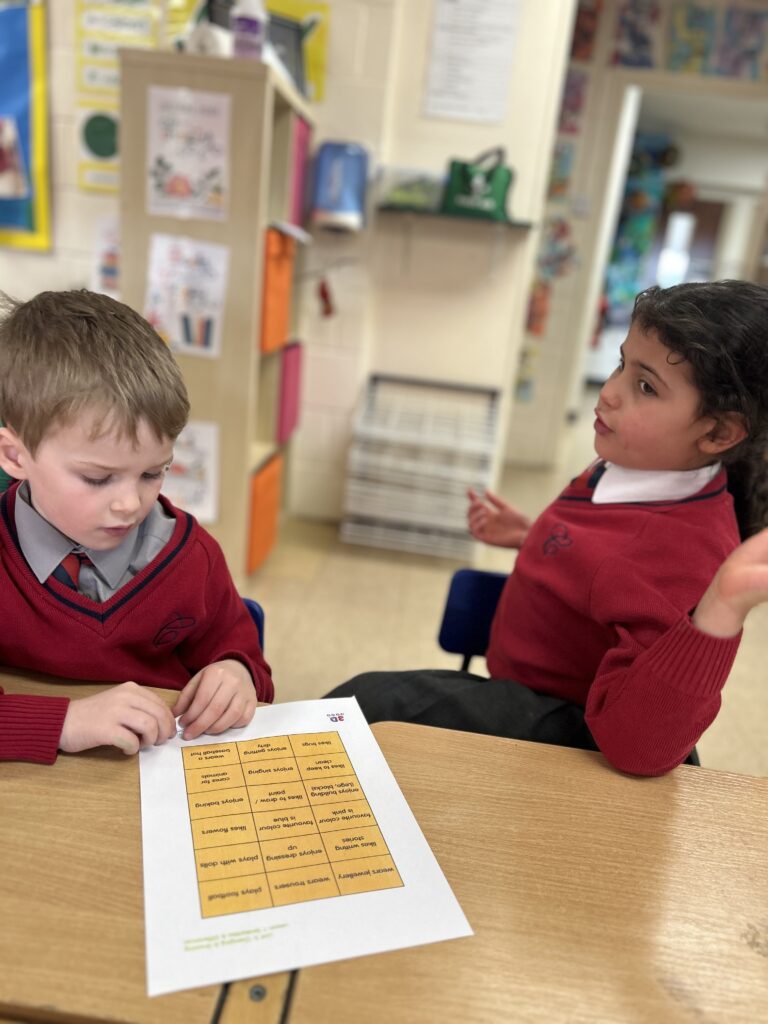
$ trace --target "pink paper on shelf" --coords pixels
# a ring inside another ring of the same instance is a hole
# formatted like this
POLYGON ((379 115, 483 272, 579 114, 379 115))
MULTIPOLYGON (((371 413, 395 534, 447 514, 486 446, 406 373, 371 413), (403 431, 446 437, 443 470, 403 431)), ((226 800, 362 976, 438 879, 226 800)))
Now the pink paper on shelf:
POLYGON ((299 418, 302 356, 302 346, 300 342, 293 341, 286 345, 281 352, 281 376, 276 431, 278 445, 287 441, 297 426, 299 418))
POLYGON ((299 117, 294 120, 292 156, 290 215, 290 221, 300 227, 304 221, 306 170, 309 150, 311 131, 310 125, 299 117))

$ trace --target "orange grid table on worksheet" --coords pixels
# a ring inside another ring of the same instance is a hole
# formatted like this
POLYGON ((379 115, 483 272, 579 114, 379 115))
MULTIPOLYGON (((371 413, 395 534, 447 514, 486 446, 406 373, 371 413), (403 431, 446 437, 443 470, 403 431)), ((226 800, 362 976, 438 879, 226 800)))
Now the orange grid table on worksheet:
POLYGON ((330 731, 197 746, 183 749, 185 778, 202 916, 206 918, 319 899, 398 887, 403 884, 338 732, 330 731))

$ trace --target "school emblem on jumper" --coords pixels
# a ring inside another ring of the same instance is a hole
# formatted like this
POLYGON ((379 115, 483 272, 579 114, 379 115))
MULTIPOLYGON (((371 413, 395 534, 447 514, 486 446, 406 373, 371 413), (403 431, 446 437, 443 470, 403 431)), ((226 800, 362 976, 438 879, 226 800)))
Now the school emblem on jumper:
POLYGON ((153 640, 154 645, 164 645, 177 642, 179 638, 180 633, 193 627, 196 623, 195 618, 177 614, 158 631, 153 640))
POLYGON ((555 555, 563 548, 571 546, 573 542, 568 532, 567 527, 563 524, 557 524, 550 535, 544 543, 542 548, 545 555, 555 555))

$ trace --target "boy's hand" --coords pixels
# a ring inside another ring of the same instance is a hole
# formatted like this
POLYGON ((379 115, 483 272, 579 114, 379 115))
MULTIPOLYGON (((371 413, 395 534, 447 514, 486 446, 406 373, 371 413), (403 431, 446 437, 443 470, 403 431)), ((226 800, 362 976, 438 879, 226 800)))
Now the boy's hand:
POLYGON ((176 725, 170 709, 160 697, 131 680, 89 697, 71 700, 66 714, 59 743, 59 750, 72 753, 103 745, 112 745, 127 755, 134 755, 141 748, 161 743, 175 735, 176 725))
POLYGON ((233 727, 242 727, 249 724, 259 703, 250 673, 239 660, 230 659, 210 664, 195 675, 183 689, 171 711, 173 715, 180 716, 184 739, 193 739, 204 733, 217 734, 233 727))
POLYGON ((491 545, 513 548, 521 548, 531 525, 531 520, 490 491, 486 491, 483 498, 470 488, 467 492, 469 503, 467 515, 469 532, 478 540, 491 545))
POLYGON ((742 628, 748 612, 757 605, 768 600, 768 528, 751 537, 734 550, 723 562, 703 596, 692 617, 694 625, 702 631, 718 637, 731 637, 736 635, 742 628))

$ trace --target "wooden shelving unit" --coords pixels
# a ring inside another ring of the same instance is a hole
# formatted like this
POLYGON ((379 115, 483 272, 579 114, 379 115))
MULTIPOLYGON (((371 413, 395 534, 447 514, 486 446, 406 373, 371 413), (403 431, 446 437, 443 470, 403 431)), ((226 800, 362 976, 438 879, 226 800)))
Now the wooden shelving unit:
POLYGON ((299 122, 310 126, 313 119, 302 96, 260 62, 140 50, 122 50, 121 55, 121 243, 122 247, 121 290, 124 301, 140 311, 144 308, 148 255, 153 234, 179 235, 229 248, 229 275, 223 317, 221 356, 214 359, 176 353, 189 390, 193 419, 218 422, 220 433, 219 521, 207 527, 220 542, 235 579, 255 568, 249 561, 252 519, 262 513, 251 506, 252 476, 278 453, 275 414, 280 377, 281 348, 266 354, 260 348, 266 233, 270 223, 291 220, 299 122), (149 91, 152 86, 224 94, 230 97, 230 147, 226 221, 149 214, 147 200, 149 91))

